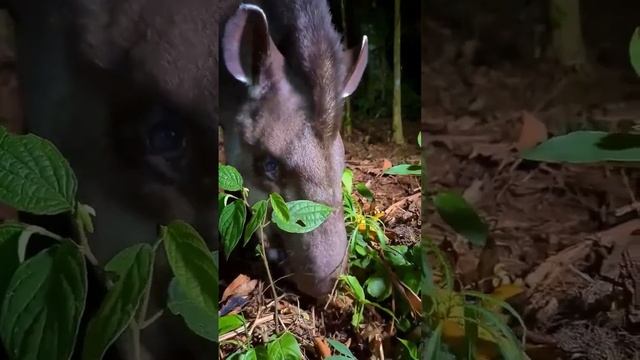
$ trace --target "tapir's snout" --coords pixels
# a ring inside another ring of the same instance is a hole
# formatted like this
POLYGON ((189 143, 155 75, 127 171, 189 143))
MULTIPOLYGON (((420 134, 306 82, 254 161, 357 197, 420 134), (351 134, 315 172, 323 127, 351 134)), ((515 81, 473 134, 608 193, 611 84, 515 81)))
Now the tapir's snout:
POLYGON ((322 298, 330 294, 338 277, 346 271, 348 256, 348 243, 342 208, 335 210, 327 220, 319 227, 313 231, 302 235, 294 244, 294 252, 289 251, 289 261, 294 271, 293 279, 299 290, 308 295, 317 298, 322 298))

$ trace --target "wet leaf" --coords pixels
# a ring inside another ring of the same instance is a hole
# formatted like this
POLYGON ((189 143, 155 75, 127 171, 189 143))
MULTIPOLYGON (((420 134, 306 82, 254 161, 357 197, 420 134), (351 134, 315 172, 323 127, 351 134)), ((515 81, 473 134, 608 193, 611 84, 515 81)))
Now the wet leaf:
POLYGON ((635 71, 640 77, 640 27, 635 29, 635 30, 630 41, 629 48, 629 52, 631 64, 635 71))
POLYGON ((13 275, 19 266, 20 262, 18 256, 18 246, 20 237, 25 228, 23 225, 15 223, 8 223, 0 225, 0 303, 4 296, 13 275))
POLYGON ((244 202, 239 200, 235 200, 224 208, 220 214, 218 227, 222 237, 223 246, 226 257, 228 258, 239 242, 243 231, 246 218, 246 208, 244 202))
POLYGON ((218 176, 219 188, 220 188, 226 191, 238 191, 242 190, 243 186, 243 179, 240 173, 233 167, 228 165, 224 165, 219 163, 218 170, 218 176))
POLYGON ((306 200, 297 200, 286 203, 290 217, 289 221, 285 221, 274 212, 272 215, 273 222, 282 230, 291 233, 306 233, 314 230, 324 223, 331 214, 334 209, 326 205, 306 200))
POLYGON ((568 134, 551 138, 530 151, 523 152, 522 157, 527 160, 550 162, 554 162, 579 163, 580 164, 610 161, 629 162, 635 162, 640 161, 640 135, 636 134, 611 134, 606 132, 596 131, 576 131, 568 134))
POLYGON ((185 293, 180 287, 175 277, 171 282, 169 288, 169 297, 167 305, 169 309, 173 314, 181 316, 185 322, 188 328, 198 335, 213 342, 218 341, 218 318, 217 314, 213 314, 205 309, 193 300, 187 297, 185 293))
POLYGON ((241 327, 245 324, 245 320, 243 316, 236 314, 230 314, 232 315, 227 315, 220 317, 219 321, 220 335, 223 335, 230 332, 235 330, 241 327))
POLYGON ((153 251, 151 246, 147 244, 137 244, 118 253, 105 267, 105 271, 112 272, 118 274, 118 279, 107 293, 97 313, 89 322, 84 342, 82 358, 87 360, 102 359, 107 348, 120 336, 130 323, 137 311, 150 280, 153 263, 153 251))
POLYGON ((0 317, 0 333, 5 348, 12 359, 32 359, 36 360, 69 359, 73 351, 82 314, 84 310, 87 290, 87 283, 84 257, 76 245, 69 240, 65 240, 59 245, 55 245, 22 263, 13 275, 3 302, 0 317))
POLYGON ((0 202, 22 211, 40 215, 52 215, 74 210, 77 187, 76 178, 67 161, 52 143, 33 134, 23 135, 16 135, 8 133, 5 127, 0 126, 0 202))
POLYGON ((356 191, 362 196, 366 198, 369 202, 373 202, 374 200, 374 195, 368 187, 363 183, 357 183, 356 186, 356 191))
POLYGON ((267 213, 268 203, 266 200, 260 200, 251 207, 252 217, 248 223, 246 229, 244 233, 244 244, 246 245, 254 234, 264 222, 266 218, 267 213))
MULTIPOLYGON (((327 341, 331 346, 333 348, 341 355, 343 359, 351 359, 355 360, 356 358, 346 345, 342 344, 342 343, 332 339, 326 338, 327 341)), ((329 358, 328 359, 338 360, 340 358, 337 356, 333 356, 329 358)))
POLYGON ((421 175, 422 165, 404 164, 399 164, 388 169, 383 173, 390 175, 421 175))
POLYGON ((462 196, 452 192, 443 192, 438 194, 434 198, 434 204, 441 218, 456 232, 464 237, 473 244, 477 246, 484 246, 488 235, 488 227, 462 196))
POLYGON ((218 310, 217 304, 218 296, 218 272, 211 252, 203 240, 193 227, 183 221, 175 221, 167 226, 161 226, 161 236, 170 266, 185 297, 204 309, 209 314, 216 315, 218 310))
POLYGON ((289 210, 285 201, 281 195, 276 193, 271 193, 269 197, 272 207, 273 211, 273 215, 280 218, 284 222, 290 222, 290 217, 289 210))
POLYGON ((273 341, 267 344, 267 354, 269 360, 300 360, 303 358, 299 344, 295 337, 289 332, 285 332, 279 337, 273 341))
POLYGON ((353 173, 351 169, 346 168, 343 173, 342 178, 342 184, 348 194, 351 194, 353 191, 353 173))

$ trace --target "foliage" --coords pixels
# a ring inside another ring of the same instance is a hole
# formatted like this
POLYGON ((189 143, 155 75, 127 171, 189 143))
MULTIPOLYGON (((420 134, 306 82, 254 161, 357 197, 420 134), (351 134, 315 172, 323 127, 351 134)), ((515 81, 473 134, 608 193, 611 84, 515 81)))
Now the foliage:
MULTIPOLYGON (((87 234, 93 231, 90 208, 76 200, 76 178, 68 163, 51 143, 34 135, 13 135, 0 127, 0 201, 27 213, 52 215, 69 214, 74 220, 76 239, 67 239, 36 226, 17 223, 0 224, 0 298, 2 305, 0 316, 0 338, 11 359, 67 359, 72 356, 78 337, 79 324, 84 314, 87 292, 87 260, 102 272, 110 275, 107 281, 108 290, 96 314, 90 318, 84 339, 82 359, 100 359, 128 326, 135 334, 159 317, 147 319, 146 306, 151 290, 151 281, 157 249, 163 244, 171 268, 175 277, 169 293, 169 306, 182 316, 189 327, 203 330, 196 333, 212 341, 217 341, 217 268, 211 253, 202 239, 192 227, 178 220, 162 228, 163 235, 154 245, 138 244, 122 250, 102 267, 92 255, 87 234), (35 233, 46 236, 53 241, 53 245, 35 254, 27 254, 30 235, 35 233), (199 324, 195 315, 204 315, 208 322, 199 324)), ((133 342, 134 350, 141 344, 133 342)))

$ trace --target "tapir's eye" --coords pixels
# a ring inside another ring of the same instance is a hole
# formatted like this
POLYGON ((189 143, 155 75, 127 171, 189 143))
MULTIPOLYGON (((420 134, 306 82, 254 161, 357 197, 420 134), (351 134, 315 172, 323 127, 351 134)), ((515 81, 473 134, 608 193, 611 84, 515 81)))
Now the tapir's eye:
POLYGON ((275 181, 278 177, 279 168, 279 164, 277 160, 270 156, 268 156, 264 159, 263 164, 264 172, 267 177, 268 178, 273 181, 275 181))
POLYGON ((148 131, 147 136, 147 146, 149 152, 155 155, 177 155, 185 146, 185 135, 183 126, 181 122, 171 119, 164 119, 154 124, 148 131))

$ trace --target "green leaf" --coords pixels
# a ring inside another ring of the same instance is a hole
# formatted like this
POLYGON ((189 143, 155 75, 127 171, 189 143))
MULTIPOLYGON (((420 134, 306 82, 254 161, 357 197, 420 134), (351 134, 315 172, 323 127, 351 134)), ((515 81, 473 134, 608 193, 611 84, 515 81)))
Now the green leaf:
POLYGON ((298 360, 302 359, 302 355, 300 347, 295 337, 289 332, 285 332, 278 338, 271 342, 267 344, 267 352, 269 360, 298 360))
POLYGON ((288 221, 283 221, 283 219, 276 215, 275 210, 272 214, 272 221, 282 230, 291 233, 304 233, 312 231, 319 227, 331 214, 333 209, 327 205, 321 204, 306 200, 297 200, 286 203, 290 217, 288 221))
POLYGON ((97 313, 90 321, 87 328, 83 349, 83 360, 101 360, 109 346, 120 336, 130 323, 139 308, 141 301, 150 284, 154 258, 153 248, 148 244, 138 244, 123 250, 110 260, 105 267, 105 271, 116 273, 118 278, 105 297, 97 313))
POLYGON ((227 333, 235 330, 241 327, 245 324, 245 320, 243 316, 236 314, 227 315, 220 317, 219 322, 220 334, 223 335, 227 333))
POLYGON ((174 221, 168 226, 161 226, 161 235, 169 263, 180 287, 184 291, 185 297, 202 308, 209 314, 216 315, 218 311, 217 307, 218 291, 218 272, 212 254, 199 234, 187 223, 180 221, 174 221))
POLYGON ((462 196, 452 192, 444 192, 437 194, 434 198, 434 204, 441 218, 458 233, 464 237, 473 244, 477 246, 484 246, 488 233, 488 227, 481 219, 478 215, 462 196))
POLYGON ((254 204, 251 208, 252 213, 252 217, 250 220, 244 233, 244 244, 246 245, 253 235, 257 230, 264 222, 266 218, 267 213, 268 203, 266 200, 260 200, 254 204))
POLYGON ((342 275, 341 277, 342 279, 348 286, 355 296, 357 301, 361 303, 365 303, 367 302, 364 291, 357 278, 351 275, 342 275))
POLYGON ((354 355, 349 349, 348 347, 340 342, 333 339, 328 338, 326 339, 330 346, 332 347, 339 353, 345 357, 349 359, 356 359, 354 355))
POLYGON ((418 164, 419 165, 407 164, 399 164, 388 169, 383 173, 390 175, 421 175, 422 166, 418 164))
POLYGON ((418 142, 419 147, 422 147, 422 132, 419 132, 417 139, 417 144, 418 142))
POLYGON ((368 201, 373 202, 374 200, 374 195, 367 186, 363 183, 357 183, 356 186, 356 190, 361 196, 365 197, 368 201))
POLYGON ((351 169, 346 168, 343 173, 342 178, 342 184, 348 194, 351 194, 353 191, 353 173, 351 169))
POLYGON ((85 264, 84 258, 76 245, 67 239, 53 246, 22 263, 13 276, 4 299, 0 316, 0 333, 4 345, 10 357, 14 359, 69 359, 73 351, 81 316, 85 307, 87 284, 85 264))
POLYGON ((617 162, 635 162, 640 161, 640 135, 636 134, 619 134, 596 131, 576 131, 565 135, 554 137, 544 142, 531 150, 522 153, 522 157, 527 160, 551 162, 561 162, 582 164, 608 161, 617 162))
POLYGON ((250 348, 246 350, 240 350, 232 354, 228 357, 228 360, 257 360, 257 358, 256 349, 252 348, 250 348))
POLYGON ((205 309, 193 300, 187 297, 185 293, 180 287, 175 277, 171 282, 169 288, 169 292, 168 307, 173 314, 181 316, 185 322, 188 328, 198 335, 213 342, 218 341, 218 317, 205 309))
POLYGON ((635 29, 630 41, 629 48, 630 61, 636 73, 640 77, 640 27, 635 29))
POLYGON ((441 321, 435 330, 431 335, 428 340, 423 359, 436 360, 440 359, 440 351, 442 343, 442 327, 443 323, 441 321))
POLYGON ((219 163, 218 169, 218 173, 219 187, 220 188, 226 191, 238 191, 242 190, 243 186, 243 179, 240 173, 233 167, 229 165, 224 165, 219 163))
POLYGON ((39 215, 52 215, 72 210, 74 206, 77 187, 76 178, 68 163, 53 144, 32 134, 24 135, 16 135, 8 133, 4 127, 0 126, 0 202, 4 203, 19 210, 39 215))
POLYGON ((406 351, 409 355, 412 360, 418 360, 418 350, 417 345, 405 339, 397 338, 404 347, 406 351))
POLYGON ((365 282, 365 286, 368 292, 372 297, 377 299, 382 300, 391 294, 391 285, 387 279, 379 274, 369 277, 365 282))
POLYGON ((242 235, 246 218, 246 208, 244 202, 239 200, 236 200, 224 208, 220 214, 219 223, 219 230, 222 236, 223 246, 226 257, 228 258, 237 245, 242 235))
POLYGON ((290 216, 289 211, 287 205, 285 201, 281 195, 277 193, 271 193, 269 197, 272 207, 274 216, 278 217, 284 222, 290 222, 290 216))
POLYGON ((3 299, 12 277, 15 272, 18 268, 20 264, 18 256, 18 245, 20 237, 25 228, 23 225, 15 223, 8 223, 0 225, 0 304, 3 299))

